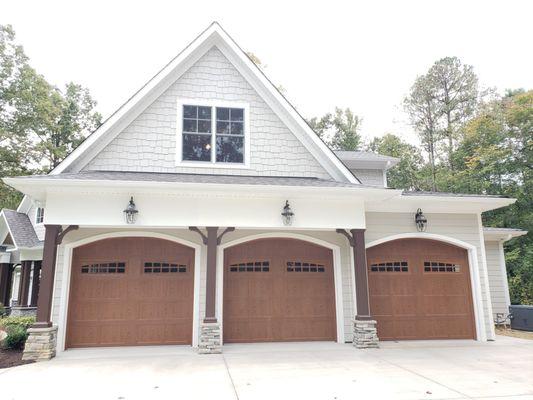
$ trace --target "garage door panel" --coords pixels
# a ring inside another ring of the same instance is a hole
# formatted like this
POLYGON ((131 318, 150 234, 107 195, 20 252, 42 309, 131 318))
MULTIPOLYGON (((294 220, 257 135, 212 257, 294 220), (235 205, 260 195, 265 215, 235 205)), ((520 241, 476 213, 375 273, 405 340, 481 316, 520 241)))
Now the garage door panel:
POLYGON ((378 335, 382 340, 402 339, 475 338, 474 318, 467 251, 458 247, 432 240, 416 239, 402 239, 376 246, 367 250, 367 257, 369 273, 369 287, 371 312, 378 323, 378 335))
POLYGON ((265 239, 245 243, 225 250, 224 261, 224 342, 247 342, 297 340, 334 340, 336 328, 332 254, 331 250, 302 241, 290 239, 265 239), (268 271, 255 272, 258 262, 262 266, 267 264, 268 271), (247 271, 252 267, 254 272, 247 271), (265 318, 257 319, 258 315, 265 318), (249 290, 244 290, 245 285, 249 290))
POLYGON ((74 249, 72 268, 67 331, 67 347, 101 346, 182 343, 191 343, 192 337, 194 249, 164 240, 152 238, 117 238, 104 240, 74 249), (155 261, 148 264, 146 259, 155 261))
POLYGON ((398 296, 394 297, 394 301, 392 301, 392 315, 399 317, 413 317, 417 315, 417 307, 416 296, 411 295, 409 296, 398 296))

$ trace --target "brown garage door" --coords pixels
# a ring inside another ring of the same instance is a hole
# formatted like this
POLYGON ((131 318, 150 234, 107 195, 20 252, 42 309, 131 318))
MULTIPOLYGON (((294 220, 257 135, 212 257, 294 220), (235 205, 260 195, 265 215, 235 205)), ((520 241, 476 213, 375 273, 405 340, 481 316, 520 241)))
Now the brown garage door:
POLYGON ((173 344, 190 344, 192 336, 194 255, 194 249, 169 241, 152 238, 129 237, 108 239, 82 246, 74 250, 72 265, 67 334, 67 347, 173 344))
POLYGON ((371 313, 377 321, 378 336, 381 340, 414 339, 446 339, 475 338, 474 317, 472 302, 468 256, 465 249, 437 241, 418 239, 403 239, 385 243, 368 249, 367 254, 371 313))
POLYGON ((224 342, 300 341, 315 340, 336 340, 335 296, 332 251, 326 248, 306 242, 292 239, 262 239, 238 245, 225 250, 224 279, 224 342))

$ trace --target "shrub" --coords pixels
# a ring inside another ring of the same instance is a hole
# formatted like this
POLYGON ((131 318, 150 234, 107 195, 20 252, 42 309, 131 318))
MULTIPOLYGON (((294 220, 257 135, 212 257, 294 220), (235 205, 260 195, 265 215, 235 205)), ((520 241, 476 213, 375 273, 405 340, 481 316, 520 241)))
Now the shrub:
POLYGON ((1 302, 0 304, 0 318, 7 314, 6 308, 5 307, 1 302))
POLYGON ((28 335, 25 328, 20 325, 11 325, 6 328, 7 337, 4 340, 4 347, 10 349, 21 349, 23 348, 28 335))
POLYGON ((10 326, 20 326, 25 330, 35 322, 35 316, 8 316, 10 317, 0 318, 0 327, 7 331, 10 326))

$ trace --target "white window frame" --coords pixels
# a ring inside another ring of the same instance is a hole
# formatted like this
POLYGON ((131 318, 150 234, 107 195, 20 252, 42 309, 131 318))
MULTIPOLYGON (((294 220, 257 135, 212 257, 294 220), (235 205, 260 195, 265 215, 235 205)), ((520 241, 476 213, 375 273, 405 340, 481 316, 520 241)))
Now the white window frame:
POLYGON ((37 205, 35 212, 35 217, 34 222, 35 220, 35 225, 40 225, 44 224, 44 207, 38 206, 37 205), (42 221, 40 222, 38 221, 39 215, 39 210, 42 209, 42 221))
POLYGON ((249 169, 250 167, 250 108, 248 103, 219 100, 194 99, 190 98, 179 98, 177 101, 176 142, 176 166, 187 167, 213 168, 226 169, 230 168, 237 169, 249 169), (182 148, 183 144, 183 105, 206 107, 211 107, 212 112, 211 115, 211 161, 197 161, 183 160, 182 148), (221 108, 238 108, 244 110, 244 146, 243 163, 236 163, 216 162, 216 107, 221 108))

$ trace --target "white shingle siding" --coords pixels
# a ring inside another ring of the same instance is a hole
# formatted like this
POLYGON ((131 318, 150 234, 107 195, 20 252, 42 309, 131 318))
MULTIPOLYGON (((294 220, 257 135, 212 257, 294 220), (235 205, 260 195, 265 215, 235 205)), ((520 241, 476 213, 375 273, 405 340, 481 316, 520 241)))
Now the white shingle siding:
POLYGON ((380 169, 351 169, 354 175, 360 180, 362 184, 366 185, 384 187, 387 185, 384 181, 384 171, 380 169))
MULTIPOLYGON (((483 324, 488 338, 492 336, 493 323, 489 289, 485 283, 486 276, 483 264, 483 258, 484 254, 482 238, 480 236, 480 229, 477 215, 471 214, 426 214, 429 222, 426 232, 446 236, 460 240, 476 247, 478 263, 477 267, 481 284, 481 295, 483 302, 483 324)), ((375 213, 371 212, 366 214, 366 224, 365 241, 368 243, 386 237, 402 233, 407 233, 416 232, 412 213, 375 213)))
POLYGON ((83 170, 105 170, 194 173, 282 176, 302 176, 332 179, 324 169, 218 49, 213 47, 140 115, 87 165, 83 170), (251 157, 249 169, 233 168, 204 168, 176 166, 176 138, 177 98, 186 98, 241 102, 248 103, 250 107, 250 119, 251 157))
POLYGON ((502 314, 506 317, 509 313, 509 296, 507 283, 507 277, 504 273, 505 267, 502 263, 503 256, 500 242, 496 241, 485 241, 485 248, 487 260, 487 266, 493 313, 494 318, 496 319, 496 314, 502 314))

